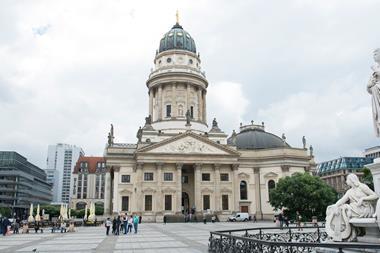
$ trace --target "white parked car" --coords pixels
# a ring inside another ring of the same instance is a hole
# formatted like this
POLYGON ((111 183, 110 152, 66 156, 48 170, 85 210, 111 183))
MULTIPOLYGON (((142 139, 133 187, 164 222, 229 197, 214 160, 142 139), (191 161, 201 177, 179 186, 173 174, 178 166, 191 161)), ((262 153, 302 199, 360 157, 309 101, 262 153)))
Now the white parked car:
POLYGON ((249 219, 249 214, 247 213, 237 213, 229 217, 228 218, 229 221, 248 221, 249 219))

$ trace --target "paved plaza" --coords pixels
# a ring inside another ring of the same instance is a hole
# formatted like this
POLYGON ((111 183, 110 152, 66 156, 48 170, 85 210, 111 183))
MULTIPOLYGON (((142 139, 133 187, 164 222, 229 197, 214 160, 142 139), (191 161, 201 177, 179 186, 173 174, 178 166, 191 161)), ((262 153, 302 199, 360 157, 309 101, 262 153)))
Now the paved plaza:
POLYGON ((262 223, 232 223, 222 222, 213 224, 209 223, 205 224, 201 223, 169 223, 165 225, 161 223, 146 223, 140 224, 138 233, 118 236, 110 235, 107 238, 104 226, 94 227, 79 227, 75 233, 52 233, 46 229, 43 234, 35 234, 34 231, 29 234, 22 234, 0 237, 0 252, 4 253, 9 252, 33 252, 34 248, 36 252, 111 252, 120 253, 124 252, 149 253, 153 252, 166 253, 190 253, 207 252, 208 239, 210 231, 228 229, 264 226, 273 226, 272 222, 262 223))

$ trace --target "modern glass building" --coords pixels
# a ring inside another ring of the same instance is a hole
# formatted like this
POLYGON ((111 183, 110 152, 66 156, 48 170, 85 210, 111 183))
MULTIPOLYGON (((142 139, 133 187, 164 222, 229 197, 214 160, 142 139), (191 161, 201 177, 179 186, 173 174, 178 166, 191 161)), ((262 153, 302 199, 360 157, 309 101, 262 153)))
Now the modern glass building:
POLYGON ((31 203, 35 204, 49 204, 52 200, 51 185, 47 181, 47 177, 45 171, 27 161, 27 159, 16 152, 10 151, 0 151, 0 207, 6 207, 12 209, 12 213, 20 217, 25 217, 29 208, 31 203))
POLYGON ((346 186, 345 182, 346 180, 346 176, 350 173, 354 173, 360 178, 363 174, 361 171, 365 166, 367 164, 373 163, 373 158, 369 157, 341 157, 336 159, 320 163, 317 166, 317 170, 316 172, 318 176, 331 186, 336 189, 338 193, 342 193, 346 190, 346 186))

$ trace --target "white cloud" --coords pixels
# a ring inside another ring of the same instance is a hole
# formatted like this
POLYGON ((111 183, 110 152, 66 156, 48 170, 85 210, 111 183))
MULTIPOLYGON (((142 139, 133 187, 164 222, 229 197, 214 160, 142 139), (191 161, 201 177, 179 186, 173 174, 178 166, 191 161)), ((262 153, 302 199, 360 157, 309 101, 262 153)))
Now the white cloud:
POLYGON ((230 134, 231 129, 235 129, 239 126, 239 122, 242 122, 244 116, 247 111, 249 104, 249 100, 245 95, 242 89, 242 84, 233 82, 222 81, 222 82, 213 83, 209 85, 207 96, 208 102, 207 100, 208 116, 209 116, 208 121, 211 122, 214 117, 217 119, 220 128, 228 134, 230 134))

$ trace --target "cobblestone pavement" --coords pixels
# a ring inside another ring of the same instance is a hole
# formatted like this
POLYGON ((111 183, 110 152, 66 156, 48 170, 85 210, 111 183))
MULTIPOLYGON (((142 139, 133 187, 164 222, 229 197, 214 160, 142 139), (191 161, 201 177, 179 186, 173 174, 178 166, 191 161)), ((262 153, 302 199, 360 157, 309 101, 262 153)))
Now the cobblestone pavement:
POLYGON ((51 233, 47 229, 43 234, 38 233, 22 234, 7 236, 0 236, 0 252, 4 253, 9 252, 112 252, 119 253, 123 252, 134 253, 151 253, 155 252, 162 253, 190 253, 207 252, 208 239, 210 231, 239 228, 248 228, 261 226, 273 226, 272 222, 260 223, 230 223, 222 222, 213 224, 209 223, 205 224, 201 223, 171 223, 165 225, 161 223, 146 223, 140 224, 138 233, 125 235, 116 236, 112 235, 106 236, 104 227, 79 227, 75 233, 51 233))

